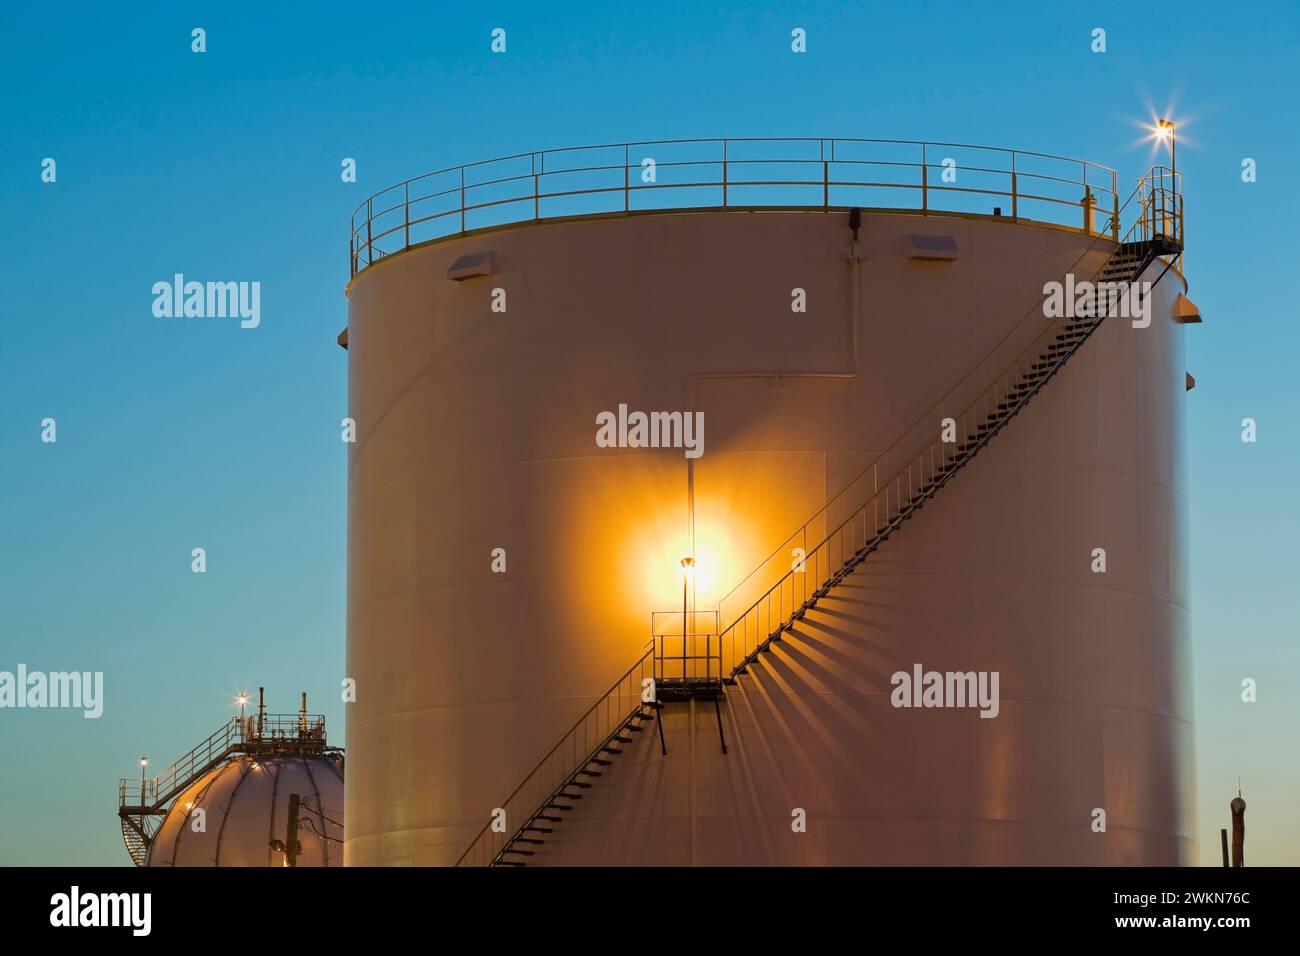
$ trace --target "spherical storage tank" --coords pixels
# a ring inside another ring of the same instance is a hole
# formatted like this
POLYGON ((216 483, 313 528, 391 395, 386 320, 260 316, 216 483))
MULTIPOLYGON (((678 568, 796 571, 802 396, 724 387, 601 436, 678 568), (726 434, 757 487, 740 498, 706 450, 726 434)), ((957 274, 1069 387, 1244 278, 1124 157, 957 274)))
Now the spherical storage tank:
POLYGON ((140 757, 141 776, 118 781, 118 814, 124 845, 137 866, 277 866, 310 867, 343 865, 344 757, 342 749, 328 744, 324 716, 309 714, 304 692, 298 714, 272 714, 267 712, 261 688, 254 714, 242 713, 249 696, 240 694, 241 715, 224 721, 217 730, 152 777, 147 775, 148 756, 140 757))
POLYGON ((236 757, 200 777, 178 796, 150 843, 145 866, 284 866, 285 854, 270 842, 278 839, 283 846, 293 796, 299 797, 298 850, 294 865, 302 867, 342 866, 343 761, 338 754, 315 755, 286 753, 236 757), (202 830, 194 828, 195 810, 204 810, 205 818, 202 830))
POLYGON ((1189 313, 1181 270, 1181 200, 1173 174, 1157 170, 1131 196, 1105 168, 1026 153, 851 140, 657 143, 531 154, 426 176, 369 199, 354 218, 346 348, 356 442, 349 446, 348 669, 358 692, 348 711, 347 860, 351 864, 1181 864, 1195 861, 1185 524, 1183 323, 1189 313), (656 708, 611 691, 622 675, 649 672, 662 692, 672 687, 668 646, 659 637, 687 629, 707 678, 660 695, 656 708), (1116 279, 1155 283, 1124 312, 1079 318, 1078 283, 1116 279), (1066 287, 1067 315, 1051 314, 1049 282, 1066 287), (957 183, 939 175, 954 157, 957 183))

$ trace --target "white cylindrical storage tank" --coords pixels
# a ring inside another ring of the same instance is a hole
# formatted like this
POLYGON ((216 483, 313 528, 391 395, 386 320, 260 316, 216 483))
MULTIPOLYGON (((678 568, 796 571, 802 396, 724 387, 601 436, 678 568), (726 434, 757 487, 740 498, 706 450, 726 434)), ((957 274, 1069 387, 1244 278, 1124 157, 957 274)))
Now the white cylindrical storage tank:
MULTIPOLYGON (((682 607, 681 556, 695 555, 694 608, 711 609, 775 550, 783 563, 791 535, 914 423, 1043 300, 1043 285, 1071 270, 1089 277, 1115 248, 1109 238, 1068 225, 975 213, 864 211, 855 246, 846 208, 743 210, 729 193, 726 208, 579 216, 478 229, 403 249, 361 270, 348 289, 349 412, 358 430, 349 454, 348 671, 358 691, 348 711, 347 856, 349 865, 452 864, 567 729, 643 651, 652 612, 682 607), (601 447, 597 417, 627 410, 703 413, 702 455, 689 459, 681 447, 601 447)), ((1183 345, 1174 303, 1186 284, 1174 269, 1151 291, 1151 323, 1108 318, 988 446, 727 690, 719 713, 728 753, 722 754, 712 703, 671 703, 661 712, 668 756, 643 732, 527 860, 538 864, 1179 864, 1195 860, 1185 518, 1183 345), (996 717, 961 708, 901 708, 891 702, 893 674, 932 671, 998 674, 996 717)), ((814 539, 860 503, 840 501, 809 530, 814 539)), ((722 602, 722 624, 744 611, 745 589, 722 602)))

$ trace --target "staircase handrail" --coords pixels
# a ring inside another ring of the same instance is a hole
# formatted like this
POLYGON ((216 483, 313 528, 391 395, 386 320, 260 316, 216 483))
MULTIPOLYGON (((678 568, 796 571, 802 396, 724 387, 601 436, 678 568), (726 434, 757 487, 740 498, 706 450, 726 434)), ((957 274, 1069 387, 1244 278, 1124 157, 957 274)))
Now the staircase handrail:
MULTIPOLYGON (((578 763, 579 758, 592 753, 585 731, 588 720, 618 695, 627 680, 639 671, 644 676, 646 663, 653 655, 653 642, 648 642, 637 661, 575 721, 500 806, 506 813, 506 831, 494 835, 491 828, 494 821, 490 819, 478 832, 454 865, 463 866, 481 845, 483 849, 484 864, 491 863, 510 842, 513 837, 542 804, 540 799, 528 805, 518 826, 512 824, 511 803, 538 782, 553 758, 571 741, 576 744, 579 731, 584 730, 584 745, 580 752, 575 748, 574 760, 564 765, 563 771, 554 777, 555 783, 544 781, 540 790, 543 797, 552 793, 582 767, 578 763), (494 836, 501 836, 500 847, 493 850, 490 840, 494 836)), ((642 684, 638 681, 630 695, 634 703, 627 711, 609 722, 610 729, 619 728, 642 703, 642 684)), ((598 734, 596 750, 611 738, 611 733, 598 734)))

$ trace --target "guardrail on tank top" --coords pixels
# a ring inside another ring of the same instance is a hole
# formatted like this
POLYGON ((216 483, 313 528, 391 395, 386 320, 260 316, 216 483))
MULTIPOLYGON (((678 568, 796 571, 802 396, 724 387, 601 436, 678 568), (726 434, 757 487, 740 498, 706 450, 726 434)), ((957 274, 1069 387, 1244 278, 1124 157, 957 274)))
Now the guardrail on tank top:
POLYGON ((324 715, 274 714, 258 716, 231 717, 205 740, 153 777, 119 778, 119 806, 155 807, 167 802, 198 773, 231 753, 254 747, 273 750, 280 746, 315 744, 324 750, 325 740, 324 715))
POLYGON ((356 208, 351 219, 348 262, 351 277, 382 258, 435 239, 529 221, 638 212, 701 209, 844 209, 854 207, 916 213, 943 212, 1003 215, 1011 219, 1044 222, 1094 232, 1118 220, 1118 180, 1113 168, 1038 152, 959 144, 852 138, 775 138, 771 139, 692 139, 584 146, 525 153, 434 171, 375 193, 356 208))
MULTIPOLYGON (((851 558, 894 523, 898 514, 928 483, 946 480, 948 461, 967 443, 980 442, 992 415, 1006 411, 1008 396, 1031 375, 1040 376, 1046 348, 1074 319, 1066 309, 1061 317, 1045 317, 1041 291, 1037 290, 1032 304, 1015 324, 946 393, 908 424, 888 447, 838 491, 831 499, 718 603, 723 625, 720 641, 724 672, 731 673, 784 624, 851 558)), ((1177 176, 1165 167, 1153 167, 1115 213, 1058 281, 1081 269, 1093 284, 1126 243, 1168 239, 1181 246, 1183 235, 1182 197, 1176 190, 1177 176), (1119 244, 1111 239, 1123 214, 1132 212, 1134 220, 1119 244)), ((1169 265, 1177 255, 1163 257, 1169 265)))

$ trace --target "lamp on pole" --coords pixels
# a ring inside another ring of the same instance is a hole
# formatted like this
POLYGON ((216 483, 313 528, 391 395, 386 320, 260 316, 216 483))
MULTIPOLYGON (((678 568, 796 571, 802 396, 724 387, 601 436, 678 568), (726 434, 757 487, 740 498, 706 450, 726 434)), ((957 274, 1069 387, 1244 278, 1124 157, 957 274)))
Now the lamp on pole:
POLYGON ((141 790, 140 805, 145 807, 146 773, 146 768, 148 763, 148 759, 146 755, 141 755, 139 759, 141 770, 141 790))
MULTIPOLYGON (((1178 232, 1176 203, 1179 192, 1179 185, 1177 177, 1176 154, 1176 126, 1174 122, 1165 118, 1161 118, 1157 120, 1156 132, 1157 138, 1168 143, 1170 151, 1170 174, 1171 182, 1169 188, 1170 196, 1160 204, 1168 203, 1171 207, 1170 215, 1174 217, 1173 228, 1178 232)), ((1161 222, 1161 230, 1171 224, 1161 222)), ((1156 225, 1153 220, 1153 232, 1156 225)), ((1153 208, 1153 218, 1156 213, 1153 208)), ((1181 241, 1181 235, 1176 237, 1181 241)), ((1153 190, 1156 188, 1153 182, 1153 190)))
POLYGON ((685 684, 687 676, 687 638, 688 590, 690 579, 694 571, 694 559, 690 555, 681 559, 681 563, 683 583, 683 643, 682 662, 683 670, 682 677, 685 684))
POLYGON ((1177 172, 1176 163, 1176 125, 1170 120, 1162 118, 1157 121, 1157 137, 1168 142, 1171 156, 1171 170, 1175 178, 1174 189, 1177 190, 1176 176, 1177 172))

